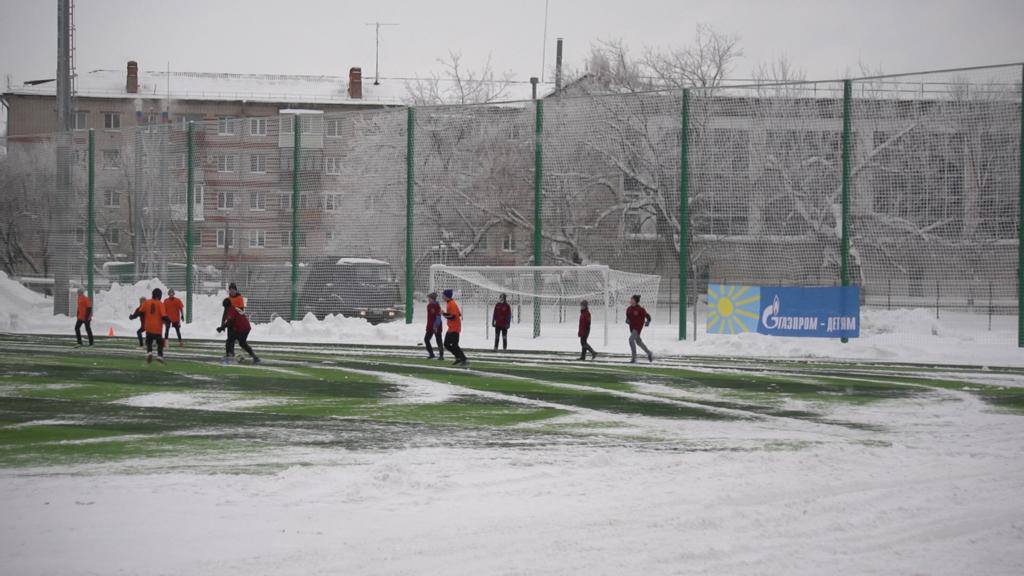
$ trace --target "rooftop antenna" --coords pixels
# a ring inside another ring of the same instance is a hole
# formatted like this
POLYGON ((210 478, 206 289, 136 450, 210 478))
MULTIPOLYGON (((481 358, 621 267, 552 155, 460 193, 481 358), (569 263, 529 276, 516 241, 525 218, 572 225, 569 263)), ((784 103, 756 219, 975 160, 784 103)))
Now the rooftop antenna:
POLYGON ((366 26, 375 26, 376 38, 375 63, 375 74, 374 85, 379 85, 379 50, 380 28, 383 26, 398 26, 398 23, 387 23, 376 21, 378 22, 365 23, 366 26))
POLYGON ((544 24, 542 46, 542 62, 540 78, 540 82, 544 81, 545 68, 546 64, 546 47, 548 23, 548 12, 549 0, 545 0, 544 24))

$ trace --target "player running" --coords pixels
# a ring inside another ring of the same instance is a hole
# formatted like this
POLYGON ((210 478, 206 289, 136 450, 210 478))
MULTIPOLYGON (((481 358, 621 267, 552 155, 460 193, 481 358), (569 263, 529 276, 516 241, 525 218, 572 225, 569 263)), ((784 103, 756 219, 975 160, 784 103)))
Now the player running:
POLYGON ((164 344, 163 333, 164 323, 168 320, 162 301, 162 290, 154 287, 151 299, 147 300, 141 305, 143 316, 143 323, 146 334, 145 339, 147 354, 147 363, 151 363, 153 359, 153 343, 157 343, 158 357, 158 362, 163 363, 164 344))
POLYGON ((426 334, 424 340, 428 354, 428 359, 435 358, 431 340, 436 340, 436 344, 438 349, 438 359, 443 360, 444 347, 442 344, 442 317, 440 304, 437 301, 437 292, 432 292, 428 294, 426 334))
POLYGON ((183 343, 180 330, 181 315, 184 305, 182 301, 176 297, 174 289, 168 289, 168 296, 163 302, 167 316, 167 321, 164 328, 164 340, 168 341, 171 327, 175 328, 179 347, 183 347, 183 343))
POLYGON ((94 339, 91 327, 91 323, 93 311, 91 299, 86 295, 84 287, 77 290, 77 305, 75 331, 78 347, 83 346, 83 340, 81 334, 81 329, 84 325, 87 334, 89 346, 94 346, 94 339))
POLYGON ((503 292, 499 297, 499 302, 495 305, 492 317, 492 326, 495 330, 494 352, 498 350, 499 336, 501 337, 503 345, 503 350, 507 350, 507 333, 511 323, 512 313, 511 308, 507 302, 507 296, 503 292))
POLYGON ((226 350, 226 354, 225 358, 230 358, 234 357, 234 345, 237 340, 234 336, 232 324, 227 323, 227 318, 229 314, 229 308, 233 308, 243 313, 245 309, 245 300, 238 290, 235 283, 231 282, 228 287, 229 295, 223 300, 224 312, 222 316, 221 326, 225 326, 227 331, 226 350))
POLYGON ((136 333, 138 341, 138 347, 141 348, 144 346, 143 334, 145 333, 145 323, 143 311, 143 305, 146 301, 146 297, 140 297, 138 307, 129 315, 129 319, 132 320, 138 318, 140 321, 140 325, 136 333))
POLYGON ((228 330, 228 346, 223 363, 229 364, 234 355, 234 340, 251 357, 254 364, 259 364, 260 360, 246 341, 251 330, 251 325, 246 315, 242 309, 231 305, 230 299, 225 299, 223 304, 225 308, 224 319, 217 329, 218 333, 228 330))
POLYGON ((591 329, 591 314, 589 310, 588 300, 582 300, 580 303, 580 312, 578 332, 578 336, 580 340, 582 350, 579 360, 586 360, 586 355, 589 350, 592 360, 596 358, 597 354, 595 350, 588 344, 588 339, 591 329))
POLYGON ((629 326, 630 330, 629 343, 632 355, 631 359, 631 363, 637 363, 636 349, 637 345, 646 352, 649 362, 653 362, 653 353, 647 348, 640 335, 643 328, 650 325, 651 320, 651 316, 643 307, 639 305, 640 295, 633 295, 631 298, 631 304, 626 311, 626 322, 629 326))
POLYGON ((447 321, 448 328, 444 338, 444 347, 449 350, 456 359, 453 365, 463 365, 467 364, 467 359, 459 344, 462 316, 460 308, 453 298, 453 290, 447 289, 442 292, 445 303, 445 312, 442 314, 447 321))

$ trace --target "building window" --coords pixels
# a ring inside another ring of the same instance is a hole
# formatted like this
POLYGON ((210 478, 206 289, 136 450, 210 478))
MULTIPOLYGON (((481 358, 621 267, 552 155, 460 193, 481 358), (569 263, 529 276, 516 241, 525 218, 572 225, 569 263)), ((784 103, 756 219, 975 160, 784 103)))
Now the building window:
POLYGON ((230 116, 222 116, 218 118, 218 135, 235 135, 237 132, 237 119, 230 116))
POLYGON ((120 190, 108 189, 104 191, 104 206, 108 208, 116 208, 120 206, 120 190))
POLYGON ((326 173, 330 175, 341 175, 341 157, 327 157, 325 160, 326 173))
POLYGON ((503 238, 502 245, 502 250, 506 252, 516 252, 516 241, 514 232, 510 232, 503 238))
POLYGON ((335 231, 331 230, 326 232, 326 240, 328 244, 333 243, 336 237, 335 231))
POLYGON ((88 112, 84 111, 76 111, 74 114, 74 130, 79 131, 83 131, 88 129, 88 112))
POLYGON ((103 150, 102 154, 103 158, 103 167, 106 169, 118 169, 121 165, 121 159, 120 150, 116 149, 111 149, 109 150, 103 150))
POLYGON ((262 154, 258 155, 250 155, 250 172, 255 173, 266 173, 266 164, 267 156, 262 154))
POLYGON ((342 137, 342 123, 341 119, 328 119, 325 121, 326 125, 325 129, 327 137, 342 137))
POLYGON ((187 169, 187 159, 186 154, 182 153, 177 155, 177 159, 176 161, 178 169, 187 169))
POLYGON ((116 245, 120 244, 120 230, 117 228, 110 228, 107 232, 108 239, 109 243, 116 245))
POLYGON ((267 135, 267 120, 264 118, 249 118, 249 134, 255 136, 263 136, 267 135))
POLYGON ((324 197, 324 204, 325 210, 330 211, 335 211, 341 208, 341 194, 326 194, 324 197))
POLYGON ((85 230, 82 228, 75 228, 75 242, 78 244, 85 244, 85 230))
POLYGON ((291 212, 292 208, 292 194, 281 194, 278 198, 278 210, 285 212, 291 212))
POLYGON ((218 194, 218 203, 217 210, 229 210, 234 208, 235 198, 235 193, 232 191, 220 191, 218 194))
POLYGON ((249 248, 264 248, 266 245, 266 233, 262 230, 250 230, 248 234, 249 238, 249 243, 248 241, 249 248))
POLYGON ((256 210, 261 211, 265 210, 265 193, 261 191, 250 191, 249 196, 249 206, 250 210, 256 210))
POLYGON ((280 243, 281 247, 291 247, 291 231, 282 231, 280 234, 280 243))
POLYGON ((237 172, 237 156, 231 155, 219 155, 215 156, 217 164, 217 171, 224 173, 237 172))
POLYGON ((155 112, 151 112, 147 114, 145 121, 147 127, 146 131, 151 132, 155 131, 160 122, 159 119, 159 114, 155 112))
POLYGON ((201 122, 203 118, 202 115, 190 114, 180 114, 175 116, 174 125, 175 130, 182 131, 186 131, 189 123, 192 122, 201 122))
POLYGON ((217 242, 216 246, 219 248, 230 247, 235 247, 235 231, 227 229, 217 229, 217 242))
POLYGON ((104 112, 104 130, 120 130, 121 126, 121 122, 120 113, 112 112, 104 112))
MULTIPOLYGON (((319 114, 304 114, 300 116, 301 122, 302 134, 312 134, 317 133, 320 126, 319 121, 321 119, 319 114)), ((294 120, 295 116, 290 114, 281 117, 280 131, 284 134, 291 134, 293 131, 294 120)))

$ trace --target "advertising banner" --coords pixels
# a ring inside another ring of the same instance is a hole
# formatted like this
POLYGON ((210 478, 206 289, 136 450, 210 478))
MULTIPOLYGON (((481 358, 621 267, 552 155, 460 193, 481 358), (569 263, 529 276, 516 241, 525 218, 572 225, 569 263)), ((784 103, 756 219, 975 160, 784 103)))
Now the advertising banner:
POLYGON ((707 321, 707 333, 728 334, 751 332, 774 336, 841 338, 859 338, 860 325, 859 308, 859 287, 766 287, 710 284, 708 295, 709 314, 707 321))

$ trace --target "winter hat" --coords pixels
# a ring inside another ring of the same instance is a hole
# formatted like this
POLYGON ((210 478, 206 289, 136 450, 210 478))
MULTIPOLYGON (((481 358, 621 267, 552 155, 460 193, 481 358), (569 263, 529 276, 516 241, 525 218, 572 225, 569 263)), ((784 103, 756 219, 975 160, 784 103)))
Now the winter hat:
POLYGON ((638 294, 635 294, 631 297, 638 303, 639 303, 641 298, 642 297, 638 294))
POLYGON ((152 292, 152 298, 155 299, 159 300, 162 296, 162 290, 159 288, 154 288, 152 292))
POLYGON ((229 290, 233 290, 237 291, 237 287, 235 283, 233 282, 231 282, 228 287, 229 290))
POLYGON ((436 300, 437 298, 437 294, 436 292, 432 292, 428 294, 427 293, 427 298, 431 300, 436 300))
POLYGON ((452 299, 453 297, 453 290, 451 289, 445 289, 443 292, 444 297, 448 299, 452 299))
POLYGON ((174 289, 169 289, 168 292, 168 296, 174 296, 175 294, 175 293, 174 289))
POLYGON ((588 308, 589 304, 587 300, 582 300, 580 303, 581 307, 586 308, 588 308))

